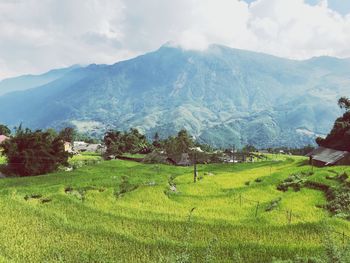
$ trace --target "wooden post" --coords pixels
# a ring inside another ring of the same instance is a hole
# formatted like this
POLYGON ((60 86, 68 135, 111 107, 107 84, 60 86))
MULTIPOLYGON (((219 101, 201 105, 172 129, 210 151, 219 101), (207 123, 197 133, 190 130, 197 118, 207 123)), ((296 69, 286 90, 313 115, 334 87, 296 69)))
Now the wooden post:
POLYGON ((231 154, 232 160, 232 164, 234 164, 234 145, 232 145, 232 156, 231 154))
POLYGON ((258 202, 256 207, 255 216, 256 218, 258 214, 258 210, 259 208, 260 202, 258 202))
POLYGON ((194 152, 194 183, 196 183, 197 179, 197 172, 196 157, 196 152, 194 152))

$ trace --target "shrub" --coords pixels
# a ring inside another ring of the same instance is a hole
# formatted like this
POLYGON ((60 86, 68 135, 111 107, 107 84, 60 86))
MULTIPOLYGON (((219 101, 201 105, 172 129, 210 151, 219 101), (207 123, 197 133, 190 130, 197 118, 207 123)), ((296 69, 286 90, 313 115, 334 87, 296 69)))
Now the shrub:
POLYGON ((269 212, 267 211, 272 211, 274 209, 278 207, 278 205, 282 199, 283 198, 278 197, 280 198, 277 198, 271 201, 268 205, 265 210, 265 211, 269 212))
POLYGON ((333 215, 337 215, 339 217, 350 220, 350 188, 346 187, 347 186, 343 186, 341 187, 335 187, 329 188, 326 194, 326 195, 328 202, 326 206, 326 207, 333 215))
POLYGON ((288 191, 289 187, 293 188, 294 191, 300 191, 303 186, 305 185, 306 181, 306 176, 310 176, 312 174, 303 172, 302 173, 296 174, 292 174, 277 186, 277 190, 285 192, 286 191, 288 191))
POLYGON ((138 185, 131 184, 129 181, 127 176, 123 176, 122 179, 122 180, 119 186, 119 192, 118 190, 115 194, 118 198, 123 196, 123 194, 136 190, 138 187, 138 185))

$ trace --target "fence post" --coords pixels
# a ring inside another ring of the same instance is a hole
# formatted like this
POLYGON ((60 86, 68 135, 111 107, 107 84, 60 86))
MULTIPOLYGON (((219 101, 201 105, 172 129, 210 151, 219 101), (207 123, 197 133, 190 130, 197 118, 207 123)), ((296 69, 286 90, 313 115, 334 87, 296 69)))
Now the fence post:
POLYGON ((258 214, 258 210, 259 208, 260 202, 258 201, 256 208, 255 215, 256 218, 258 214))
POLYGON ((240 208, 242 205, 242 194, 240 194, 239 198, 240 196, 240 208))

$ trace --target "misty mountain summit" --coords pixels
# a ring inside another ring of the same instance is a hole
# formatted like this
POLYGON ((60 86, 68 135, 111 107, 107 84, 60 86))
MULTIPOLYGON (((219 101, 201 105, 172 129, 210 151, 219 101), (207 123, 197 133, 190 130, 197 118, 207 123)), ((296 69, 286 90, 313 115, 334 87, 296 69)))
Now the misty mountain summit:
POLYGON ((91 133, 102 132, 110 128, 127 129, 134 127, 150 136, 158 132, 163 137, 185 128, 201 142, 219 146, 233 145, 239 146, 250 144, 260 147, 287 146, 301 146, 313 142, 317 136, 327 134, 340 111, 336 104, 337 99, 348 92, 350 84, 350 60, 330 57, 319 57, 301 61, 286 59, 260 53, 234 49, 219 45, 212 45, 205 51, 192 51, 165 45, 156 51, 111 65, 90 65, 86 67, 71 68, 48 82, 30 89, 8 93, 0 97, 0 122, 12 125, 23 124, 33 128, 62 127, 70 125, 91 133))

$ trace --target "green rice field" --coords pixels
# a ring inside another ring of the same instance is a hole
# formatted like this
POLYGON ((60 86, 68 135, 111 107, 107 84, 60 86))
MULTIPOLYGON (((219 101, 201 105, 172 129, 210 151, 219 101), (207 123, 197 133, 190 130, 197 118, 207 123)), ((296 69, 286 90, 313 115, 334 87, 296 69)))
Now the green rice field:
POLYGON ((350 167, 313 168, 306 164, 306 159, 299 157, 271 156, 268 161, 240 164, 225 164, 199 165, 199 182, 193 183, 193 167, 177 167, 165 165, 149 165, 121 160, 103 161, 97 156, 84 155, 70 161, 97 160, 96 164, 82 166, 70 172, 64 171, 36 177, 0 179, 0 262, 263 262, 271 262, 275 259, 293 259, 298 256, 322 256, 324 252, 324 240, 329 237, 341 246, 345 246, 348 241, 346 236, 350 236, 350 222, 330 215, 322 206, 326 203, 325 195, 322 191, 304 188, 297 192, 290 190, 283 192, 276 190, 277 185, 293 173, 314 171, 308 180, 330 184, 338 183, 326 179, 327 175, 345 171, 350 172, 350 167), (273 200, 278 200, 278 204, 272 210, 267 209, 273 200))

